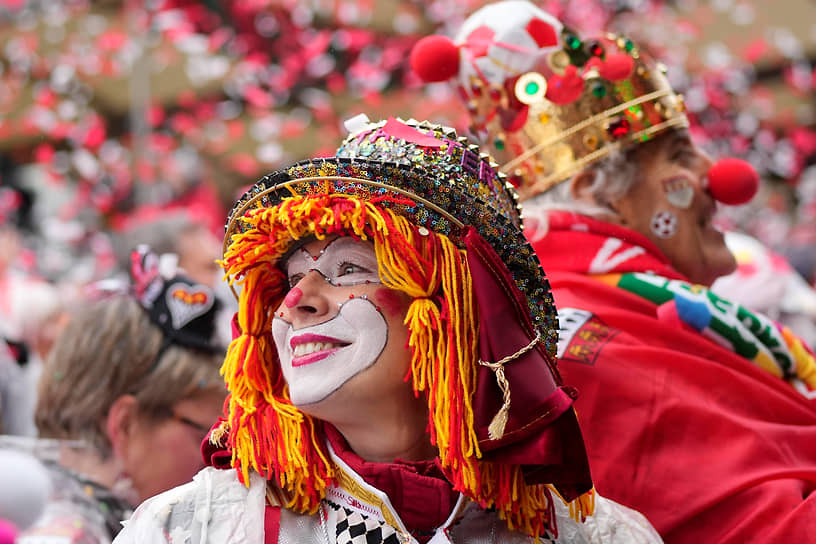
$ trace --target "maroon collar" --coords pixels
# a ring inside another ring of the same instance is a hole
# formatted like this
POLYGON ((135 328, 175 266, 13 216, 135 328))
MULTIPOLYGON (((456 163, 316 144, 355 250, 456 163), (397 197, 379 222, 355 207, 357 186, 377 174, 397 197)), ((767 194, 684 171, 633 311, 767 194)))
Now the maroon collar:
POLYGON ((428 540, 435 529, 445 523, 454 508, 459 496, 445 477, 438 458, 430 461, 410 462, 398 459, 391 463, 376 463, 366 461, 353 452, 342 435, 332 425, 324 424, 325 433, 336 455, 368 483, 386 494, 404 524, 421 543, 428 540))
MULTIPOLYGON (((324 423, 323 427, 326 435, 337 456, 369 484, 386 494, 406 527, 420 543, 428 542, 436 528, 444 524, 454 509, 459 496, 445 477, 438 458, 429 461, 411 462, 397 459, 392 463, 369 463, 353 452, 343 436, 331 425, 324 423)), ((202 456, 206 465, 224 469, 230 469, 231 453, 226 446, 217 446, 210 443, 209 436, 202 442, 202 456)))

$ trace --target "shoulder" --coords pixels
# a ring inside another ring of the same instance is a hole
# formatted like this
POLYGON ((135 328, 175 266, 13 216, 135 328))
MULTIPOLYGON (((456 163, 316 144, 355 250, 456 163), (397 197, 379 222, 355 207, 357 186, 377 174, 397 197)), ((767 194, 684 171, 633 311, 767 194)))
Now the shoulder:
MULTIPOLYGON (((15 464, 14 469, 21 473, 25 470, 27 489, 16 494, 15 498, 22 507, 38 504, 42 505, 42 510, 35 522, 18 536, 16 542, 23 544, 38 544, 42 543, 65 544, 79 543, 98 544, 108 544, 112 537, 109 531, 103 506, 97 499, 95 489, 88 483, 80 480, 78 476, 54 463, 47 462, 38 466, 42 471, 36 474, 22 464, 15 464), (44 495, 39 495, 38 490, 42 491, 44 495)), ((52 454, 56 454, 55 442, 37 439, 23 439, 17 445, 17 454, 29 456, 30 461, 41 458, 46 459, 52 454)), ((3 440, 3 445, 9 445, 8 440, 3 440)), ((14 482, 8 479, 9 485, 14 482)))
POLYGON ((594 514, 581 523, 571 518, 569 507, 560 500, 556 494, 552 497, 556 519, 557 536, 546 533, 537 540, 530 536, 508 528, 505 522, 499 518, 495 511, 484 510, 474 503, 470 503, 466 508, 461 519, 451 532, 456 542, 479 542, 484 534, 495 535, 496 540, 505 544, 528 544, 532 542, 538 542, 542 544, 661 544, 663 540, 643 515, 637 512, 596 495, 594 514))
POLYGON ((20 534, 14 542, 18 544, 107 544, 111 543, 111 537, 103 521, 97 512, 88 511, 81 508, 72 508, 70 504, 60 503, 53 503, 48 505, 36 524, 20 534))
POLYGON ((227 534, 234 533, 235 527, 242 527, 240 532, 246 536, 246 540, 215 540, 226 542, 262 542, 265 483, 256 473, 252 475, 248 486, 239 481, 235 471, 206 467, 199 472, 192 481, 146 500, 136 510, 115 540, 116 544, 151 542, 183 542, 193 533, 205 529, 212 537, 223 532, 227 534), (259 532, 260 540, 256 537, 255 532, 259 532))
POLYGON ((577 522, 570 517, 569 508, 555 497, 554 501, 559 531, 557 542, 571 543, 648 544, 658 544, 663 542, 660 536, 648 520, 640 513, 596 494, 593 515, 588 517, 582 522, 577 522))

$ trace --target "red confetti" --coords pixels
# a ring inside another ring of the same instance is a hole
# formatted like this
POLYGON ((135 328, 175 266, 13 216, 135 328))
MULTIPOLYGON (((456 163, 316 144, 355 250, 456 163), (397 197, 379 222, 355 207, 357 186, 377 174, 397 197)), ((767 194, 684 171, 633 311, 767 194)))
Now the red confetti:
POLYGON ((97 47, 103 51, 119 51, 128 40, 128 35, 125 33, 118 30, 112 30, 102 33, 97 40, 97 47))
POLYGON ((52 161, 55 154, 54 148, 48 144, 44 143, 39 145, 35 149, 34 154, 34 158, 37 163, 44 164, 48 164, 52 161))
POLYGON ((230 163, 231 169, 243 176, 250 177, 255 176, 259 168, 258 162, 256 160, 253 156, 247 153, 237 153, 231 158, 230 163))

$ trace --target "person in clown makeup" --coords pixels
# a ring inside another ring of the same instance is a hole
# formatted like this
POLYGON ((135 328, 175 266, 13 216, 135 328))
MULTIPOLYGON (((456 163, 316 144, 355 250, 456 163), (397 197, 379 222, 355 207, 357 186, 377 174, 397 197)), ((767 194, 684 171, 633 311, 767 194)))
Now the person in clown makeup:
POLYGON ((681 96, 673 92, 660 66, 627 37, 608 34, 585 40, 553 17, 525 0, 491 3, 468 17, 453 41, 440 36, 424 38, 412 52, 412 65, 425 80, 442 80, 456 74, 474 126, 519 191, 526 220, 526 233, 548 275, 559 312, 558 364, 565 381, 582 392, 576 403, 598 492, 645 514, 668 543, 815 542, 816 530, 816 361, 804 342, 786 328, 707 289, 715 279, 735 270, 736 262, 712 220, 718 204, 741 204, 753 197, 759 179, 747 163, 733 159, 712 160, 691 141, 681 96))
POLYGON ((595 494, 573 404, 577 391, 561 383, 553 359, 557 336, 555 311, 544 274, 522 232, 515 193, 487 158, 452 130, 435 125, 390 119, 376 124, 357 117, 336 158, 307 160, 265 176, 240 199, 228 218, 223 266, 240 294, 233 339, 222 369, 230 392, 227 417, 214 428, 202 450, 208 465, 192 482, 144 502, 125 525, 116 543, 184 542, 277 543, 373 543, 592 542, 648 543, 661 541, 642 515, 595 494))

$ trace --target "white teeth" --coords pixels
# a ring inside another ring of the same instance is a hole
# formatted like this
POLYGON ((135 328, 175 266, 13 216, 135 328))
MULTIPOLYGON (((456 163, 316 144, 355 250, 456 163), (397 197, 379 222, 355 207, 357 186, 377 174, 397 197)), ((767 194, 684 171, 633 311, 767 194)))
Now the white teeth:
POLYGON ((343 345, 323 342, 310 342, 296 345, 293 350, 293 357, 299 357, 320 351, 331 349, 335 347, 340 347, 343 345))

